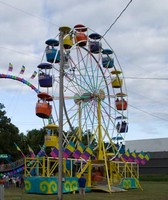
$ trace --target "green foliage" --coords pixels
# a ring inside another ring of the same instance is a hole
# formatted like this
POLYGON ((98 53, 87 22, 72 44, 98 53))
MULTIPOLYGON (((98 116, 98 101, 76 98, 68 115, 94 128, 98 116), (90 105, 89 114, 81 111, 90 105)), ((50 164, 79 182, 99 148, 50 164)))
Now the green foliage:
POLYGON ((5 106, 4 105, 0 103, 0 154, 10 154, 12 158, 13 162, 14 161, 22 157, 21 153, 17 150, 14 144, 15 143, 16 143, 25 155, 29 154, 28 145, 32 146, 31 147, 37 154, 40 149, 40 145, 42 146, 44 143, 44 136, 46 132, 45 129, 36 130, 36 129, 29 131, 26 136, 24 133, 19 133, 19 129, 13 124, 11 123, 11 119, 6 116, 5 106))
POLYGON ((14 142, 16 142, 20 141, 19 129, 14 125, 11 123, 11 119, 6 116, 6 111, 3 109, 5 108, 3 104, 0 103, 0 148, 0 153, 3 154, 10 154, 15 160, 18 156, 18 155, 15 149, 14 142))
POLYGON ((44 143, 44 137, 46 133, 46 131, 47 130, 43 129, 38 130, 34 129, 30 131, 27 133, 27 143, 34 151, 36 155, 40 149, 40 145, 41 147, 44 143))

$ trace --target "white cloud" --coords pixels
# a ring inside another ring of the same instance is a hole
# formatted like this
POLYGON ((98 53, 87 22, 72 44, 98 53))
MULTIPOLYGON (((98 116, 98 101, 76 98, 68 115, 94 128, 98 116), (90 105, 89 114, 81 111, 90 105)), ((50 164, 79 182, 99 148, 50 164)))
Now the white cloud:
MULTIPOLYGON (((124 73, 128 92, 128 98, 130 106, 129 115, 130 116, 128 137, 136 138, 165 137, 165 131, 167 127, 166 121, 159 119, 160 118, 167 119, 167 80, 156 80, 159 78, 168 78, 168 61, 167 57, 168 47, 168 41, 167 37, 168 33, 168 4, 167 0, 163 0, 160 2, 154 0, 143 1, 139 0, 132 2, 128 8, 111 29, 107 33, 105 37, 109 44, 114 50, 118 58, 124 73), (138 79, 132 79, 128 77, 133 77, 138 79), (145 80, 137 78, 146 78, 145 80), (152 80, 147 78, 156 78, 152 80), (157 116, 149 115, 150 113, 157 116)), ((26 1, 16 0, 0 1, 1 23, 0 37, 1 69, 0 73, 6 73, 10 61, 14 66, 13 73, 17 76, 22 65, 26 66, 24 78, 29 79, 34 70, 37 70, 37 66, 41 61, 45 46, 45 41, 49 38, 55 37, 58 33, 58 27, 66 25, 72 27, 77 24, 83 24, 89 27, 97 33, 104 34, 119 14, 124 8, 128 2, 123 0, 103 0, 105 1, 95 0, 92 1, 86 0, 85 3, 75 0, 68 1, 64 0, 58 3, 57 1, 33 0, 26 1)), ((18 83, 14 85, 13 81, 0 80, 1 84, 0 91, 6 90, 11 91, 17 88, 17 91, 21 91, 28 92, 28 87, 24 87, 18 83)), ((34 126, 33 124, 23 125, 20 123, 22 130, 36 126, 41 120, 37 119, 38 123, 34 126)), ((31 109, 35 110, 36 96, 31 102, 31 109), (33 100, 35 101, 33 106, 33 100)), ((33 84, 37 85, 37 80, 30 80, 33 84)), ((6 100, 4 96, 2 100, 5 105, 6 100)), ((25 100, 26 96, 21 97, 25 100)), ((36 95, 31 93, 32 96, 36 95)))

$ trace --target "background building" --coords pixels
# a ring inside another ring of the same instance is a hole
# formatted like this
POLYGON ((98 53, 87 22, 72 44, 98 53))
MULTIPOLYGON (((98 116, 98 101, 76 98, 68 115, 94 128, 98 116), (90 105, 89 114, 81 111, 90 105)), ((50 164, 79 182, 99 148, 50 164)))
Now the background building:
POLYGON ((128 148, 131 152, 135 150, 137 153, 142 151, 147 152, 149 153, 151 157, 149 161, 144 165, 140 165, 140 174, 154 174, 152 175, 161 174, 168 174, 168 138, 160 138, 156 139, 152 139, 134 140, 127 141, 125 142, 126 146, 126 151, 128 148))

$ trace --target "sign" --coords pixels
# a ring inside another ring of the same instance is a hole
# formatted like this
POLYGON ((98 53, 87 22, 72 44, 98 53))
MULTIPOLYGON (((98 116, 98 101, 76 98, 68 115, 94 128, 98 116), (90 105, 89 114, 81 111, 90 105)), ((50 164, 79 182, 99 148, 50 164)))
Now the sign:
POLYGON ((8 154, 0 154, 0 159, 7 159, 9 157, 8 154))

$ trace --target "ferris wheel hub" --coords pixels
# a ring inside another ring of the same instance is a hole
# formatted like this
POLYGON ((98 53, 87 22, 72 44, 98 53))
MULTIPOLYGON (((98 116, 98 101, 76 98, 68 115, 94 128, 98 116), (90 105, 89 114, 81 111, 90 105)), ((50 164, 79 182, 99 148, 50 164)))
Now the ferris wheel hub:
POLYGON ((81 95, 77 94, 74 95, 74 100, 76 104, 80 104, 78 103, 83 102, 85 103, 88 102, 92 100, 96 100, 97 102, 98 98, 100 100, 104 100, 105 98, 105 93, 101 88, 97 93, 97 91, 92 93, 90 92, 86 92, 81 95))

